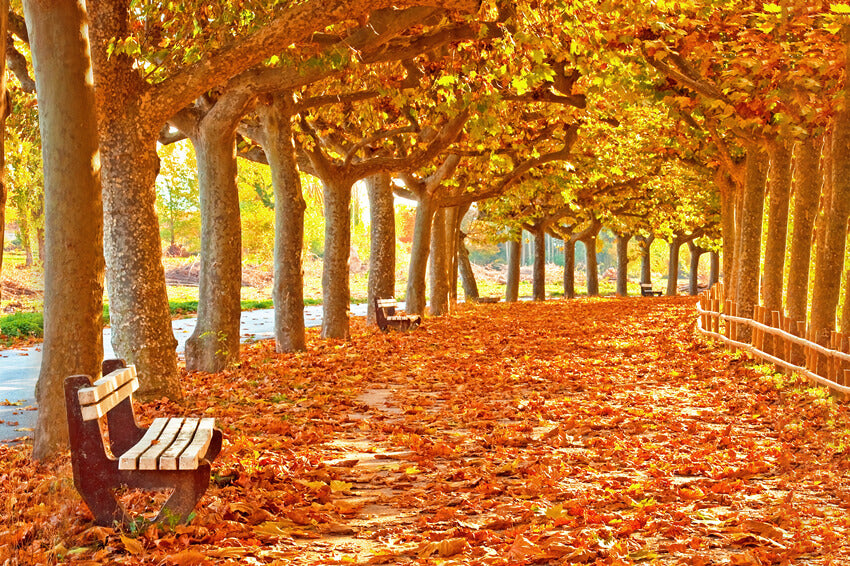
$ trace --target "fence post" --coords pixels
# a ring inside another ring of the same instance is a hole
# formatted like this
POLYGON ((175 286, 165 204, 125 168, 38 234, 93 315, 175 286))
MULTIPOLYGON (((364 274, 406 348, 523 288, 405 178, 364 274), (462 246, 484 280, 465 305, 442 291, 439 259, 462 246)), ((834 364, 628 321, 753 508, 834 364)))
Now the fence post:
MULTIPOLYGON (((773 348, 773 355, 787 362, 787 358, 785 355, 785 339, 783 336, 781 341, 779 336, 772 336, 773 348)), ((783 329, 782 318, 782 314, 778 311, 773 311, 770 313, 771 317, 771 327, 778 329, 783 329)))

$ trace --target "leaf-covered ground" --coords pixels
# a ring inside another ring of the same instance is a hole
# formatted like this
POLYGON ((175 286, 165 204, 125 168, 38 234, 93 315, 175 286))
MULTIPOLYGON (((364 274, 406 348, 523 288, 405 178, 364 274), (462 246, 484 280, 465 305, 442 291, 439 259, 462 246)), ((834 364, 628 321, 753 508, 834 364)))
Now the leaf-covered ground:
MULTIPOLYGON (((215 477, 190 526, 146 526, 124 531, 96 527, 73 488, 67 459, 45 465, 30 464, 26 448, 0 446, 0 564, 344 564, 850 564, 850 467, 847 411, 830 399, 748 367, 744 362, 695 336, 693 300, 633 298, 466 306, 455 316, 429 320, 412 334, 382 334, 355 321, 350 343, 322 341, 312 334, 306 354, 277 355, 269 342, 247 346, 241 366, 223 374, 186 374, 190 413, 215 415, 226 435, 226 446, 214 467, 215 477)), ((181 408, 163 402, 144 405, 141 418, 180 413, 181 408)), ((136 509, 151 511, 146 494, 130 493, 124 499, 136 509)))

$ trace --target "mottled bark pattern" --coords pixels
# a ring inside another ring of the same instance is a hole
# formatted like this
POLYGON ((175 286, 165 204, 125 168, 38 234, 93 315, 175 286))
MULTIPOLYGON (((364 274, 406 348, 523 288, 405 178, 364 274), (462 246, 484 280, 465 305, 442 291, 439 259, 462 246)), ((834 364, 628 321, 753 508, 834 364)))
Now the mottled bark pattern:
POLYGON ((532 232, 534 244, 534 251, 532 281, 532 299, 535 301, 544 301, 546 296, 545 283, 545 267, 546 261, 545 232, 543 228, 539 227, 532 232))
POLYGON ((736 191, 737 187, 730 177, 723 170, 719 170, 715 176, 715 184, 718 188, 720 193, 721 215, 721 231, 723 243, 722 254, 723 252, 722 263, 723 278, 726 288, 727 298, 733 298, 735 289, 735 270, 734 259, 736 248, 736 191))
MULTIPOLYGON (((758 300, 761 243, 762 223, 764 200, 764 192, 767 173, 768 159, 766 151, 759 144, 751 144, 747 149, 746 178, 740 226, 738 237, 740 242, 739 251, 736 300, 738 305, 738 316, 750 317, 758 300)), ((748 331, 744 327, 744 341, 749 340, 748 331)))
POLYGON ((422 195, 417 205, 414 223, 414 230, 406 296, 406 311, 411 314, 423 315, 426 304, 426 278, 431 238, 431 230, 434 213, 433 201, 426 195, 422 195))
POLYGON ((710 251, 710 256, 709 288, 719 282, 720 272, 720 254, 716 251, 710 251))
POLYGON ((394 197, 391 182, 391 176, 387 173, 380 173, 365 180, 367 186, 370 209, 370 248, 368 282, 368 300, 367 323, 375 325, 375 299, 395 298, 396 243, 394 197))
MULTIPOLYGON (((850 86, 845 86, 844 94, 845 108, 836 115, 834 122, 831 151, 832 195, 831 202, 827 204, 822 245, 820 239, 815 262, 815 275, 812 294, 811 332, 818 343, 825 344, 829 338, 829 331, 835 330, 837 309, 846 254, 846 246, 848 223, 850 215, 850 105, 850 86)), ((846 66, 850 71, 850 46, 846 54, 846 66)), ((849 26, 844 32, 845 38, 850 30, 849 26)))
POLYGON ((351 182, 345 179, 325 177, 323 181, 324 187, 325 238, 322 278, 323 306, 321 338, 349 339, 350 286, 349 279, 351 182))
POLYGON ((812 236, 821 189, 822 179, 820 168, 820 143, 813 137, 796 144, 795 161, 794 221, 790 246, 786 306, 788 316, 797 322, 807 320, 808 290, 812 248, 812 236))
POLYGON ((623 297, 627 296, 628 264, 628 245, 631 238, 631 234, 617 234, 617 270, 616 295, 623 297))
POLYGON ((679 259, 682 242, 680 238, 674 237, 672 241, 668 243, 668 260, 667 279, 666 296, 676 296, 678 292, 678 283, 679 259))
POLYGON ((690 253, 689 272, 689 295, 694 296, 698 294, 699 290, 699 262, 702 255, 707 251, 694 244, 693 240, 689 240, 688 245, 690 253))
POLYGON ((596 219, 594 219, 591 225, 582 235, 581 240, 585 247, 586 259, 587 295, 591 297, 599 296, 599 283, 597 253, 597 239, 602 226, 601 222, 596 219))
POLYGON ((303 197, 300 175, 298 170, 291 122, 294 110, 290 93, 276 95, 271 104, 260 107, 260 116, 266 139, 265 153, 269 162, 274 190, 275 210, 275 230, 273 295, 275 314, 275 336, 277 352, 287 352, 302 351, 306 349, 304 314, 302 253, 303 249, 305 201, 303 197))
POLYGON ((768 149, 770 162, 769 169, 769 205, 763 267, 761 296, 763 305, 770 311, 781 311, 786 248, 789 206, 792 179, 791 168, 791 145, 786 140, 778 139, 770 143, 768 149))
POLYGON ((102 355, 103 236, 101 188, 97 167, 99 162, 96 113, 88 46, 84 25, 87 19, 83 0, 25 0, 24 7, 36 80, 43 159, 45 195, 46 253, 49 258, 45 263, 44 328, 43 358, 36 388, 38 411, 33 458, 45 459, 64 449, 68 442, 63 379, 72 374, 99 375, 102 355))
POLYGON ((637 236, 636 238, 640 244, 641 264, 641 269, 640 284, 651 284, 651 257, 650 253, 651 249, 651 245, 655 238, 654 234, 649 236, 637 236))
POLYGON ((570 238, 564 241, 564 247, 565 261, 563 277, 563 281, 564 297, 570 299, 576 297, 575 286, 575 246, 577 240, 570 238))
POLYGON ((448 296, 448 258, 446 236, 446 209, 440 208, 433 214, 430 248, 429 277, 430 295, 429 310, 430 316, 441 316, 449 313, 448 296))
POLYGON ((239 201, 238 197, 235 128, 250 98, 243 95, 233 112, 224 112, 225 103, 217 105, 201 122, 197 135, 190 136, 196 153, 199 181, 201 224, 201 245, 199 299, 196 327, 186 343, 186 369, 217 373, 239 360, 241 303, 241 227, 239 201))
POLYGON ((518 238, 507 241, 507 248, 508 254, 507 263, 506 286, 506 302, 514 302, 518 301, 519 295, 520 270, 521 256, 522 250, 521 239, 518 238))
POLYGON ((464 299, 466 303, 476 302, 479 298, 479 292, 473 269, 469 257, 469 252, 465 244, 465 234, 459 230, 458 235, 458 267, 461 278, 462 287, 464 292, 464 299))

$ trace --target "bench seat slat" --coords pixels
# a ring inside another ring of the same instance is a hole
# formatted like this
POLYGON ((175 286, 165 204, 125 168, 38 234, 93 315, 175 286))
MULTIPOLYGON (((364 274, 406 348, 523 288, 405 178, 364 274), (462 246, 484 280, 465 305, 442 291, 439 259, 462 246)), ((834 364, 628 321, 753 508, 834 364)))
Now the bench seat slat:
POLYGON ((158 468, 157 466, 159 457, 172 443, 180 430, 184 419, 179 417, 169 419, 164 429, 155 442, 155 443, 142 453, 138 462, 138 469, 143 470, 154 470, 158 468))
POLYGON ((158 469, 169 470, 176 470, 178 467, 178 459, 180 455, 193 439, 197 429, 199 421, 199 418, 186 418, 176 438, 164 452, 160 455, 158 469))
POLYGON ((82 420, 87 421, 101 418, 105 416, 107 412, 116 406, 139 388, 139 384, 138 379, 133 379, 126 383, 94 404, 81 406, 82 420))
POLYGON ((96 381, 89 387, 81 388, 78 392, 78 397, 80 405, 90 405, 96 403, 128 382, 136 377, 135 366, 134 365, 116 370, 102 377, 96 381))
POLYGON ((119 457, 119 470, 133 470, 137 469, 137 463, 139 456, 151 446, 153 441, 158 438, 169 419, 169 418, 160 417, 155 419, 143 437, 132 447, 119 457))
POLYGON ((210 445, 213 434, 215 418, 202 418, 196 431, 194 437, 189 445, 181 454, 179 460, 179 469, 183 470, 192 469, 197 469, 200 459, 205 455, 210 445))

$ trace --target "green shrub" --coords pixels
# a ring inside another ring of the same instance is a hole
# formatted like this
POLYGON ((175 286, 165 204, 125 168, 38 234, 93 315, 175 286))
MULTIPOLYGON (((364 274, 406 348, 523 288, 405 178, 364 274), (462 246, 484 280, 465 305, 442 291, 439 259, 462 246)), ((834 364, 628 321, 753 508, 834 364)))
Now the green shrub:
POLYGON ((43 315, 40 313, 17 313, 0 317, 0 334, 10 337, 20 338, 33 337, 43 337, 43 315))

